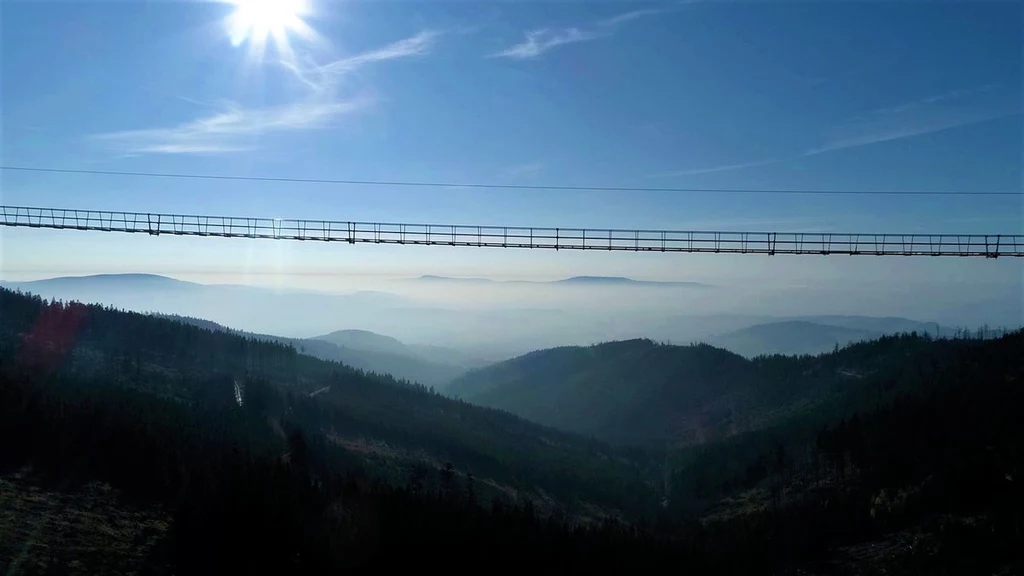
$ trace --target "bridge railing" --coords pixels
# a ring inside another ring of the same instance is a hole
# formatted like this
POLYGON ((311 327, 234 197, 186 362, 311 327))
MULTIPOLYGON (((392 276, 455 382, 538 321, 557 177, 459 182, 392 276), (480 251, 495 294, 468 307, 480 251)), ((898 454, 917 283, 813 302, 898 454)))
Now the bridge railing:
POLYGON ((466 246, 569 250, 763 254, 915 256, 982 256, 992 258, 1003 256, 1024 257, 1024 235, 974 234, 913 234, 692 231, 451 225, 236 217, 9 206, 0 206, 0 222, 3 226, 175 235, 299 240, 358 243, 466 246))

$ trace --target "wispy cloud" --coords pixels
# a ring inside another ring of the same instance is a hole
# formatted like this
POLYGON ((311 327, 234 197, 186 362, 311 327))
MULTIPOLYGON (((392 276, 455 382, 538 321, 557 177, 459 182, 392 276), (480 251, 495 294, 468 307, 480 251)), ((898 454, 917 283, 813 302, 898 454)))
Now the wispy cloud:
POLYGON ((432 30, 425 30, 411 37, 392 43, 381 48, 331 62, 320 68, 325 72, 332 74, 342 74, 354 71, 368 64, 423 55, 429 52, 440 33, 432 30))
POLYGON ((953 90, 898 104, 869 111, 829 130, 822 145, 804 151, 798 155, 802 157, 925 135, 982 123, 1019 114, 1021 107, 1020 103, 1002 98, 998 95, 990 96, 998 85, 992 84, 973 88, 953 90))
POLYGON ((680 223, 680 229, 691 230, 714 230, 729 231, 736 230, 751 231, 792 232, 825 232, 834 231, 838 229, 828 217, 813 217, 791 218, 781 217, 783 218, 735 218, 715 220, 697 220, 680 223))
POLYGON ((640 9, 615 16, 598 22, 598 26, 607 27, 613 27, 633 21, 646 16, 650 16, 662 13, 665 10, 659 9, 640 9))
POLYGON ((372 104, 373 100, 361 96, 346 100, 306 100, 277 107, 248 109, 235 107, 172 127, 124 131, 94 135, 94 140, 111 143, 127 152, 150 154, 211 154, 249 150, 254 146, 248 143, 248 138, 279 131, 309 129, 322 127, 337 116, 358 110, 372 104))
POLYGON ((1020 113, 1004 112, 994 112, 982 113, 976 113, 939 119, 924 124, 901 126, 893 126, 886 129, 867 131, 862 134, 832 140, 819 147, 810 149, 801 153, 796 157, 807 157, 842 150, 919 136, 946 131, 951 129, 978 124, 1012 116, 1020 113))
POLYGON ((742 162, 677 171, 656 175, 660 177, 685 176, 725 172, 777 164, 833 152, 926 135, 1014 116, 1022 114, 1020 105, 1006 102, 988 103, 972 106, 956 105, 956 102, 992 92, 998 86, 987 85, 975 88, 961 89, 933 95, 924 98, 866 112, 828 130, 821 144, 787 155, 742 162))
POLYGON ((526 39, 521 43, 513 46, 492 55, 496 57, 505 57, 517 59, 528 59, 538 57, 552 48, 564 45, 598 39, 601 35, 591 31, 585 31, 579 28, 572 27, 554 31, 546 29, 537 29, 526 33, 526 39))
POLYGON ((425 31, 416 35, 376 49, 326 63, 284 61, 280 64, 308 89, 303 97, 279 106, 248 108, 232 102, 213 104, 197 101, 193 102, 206 107, 215 107, 218 111, 174 126, 97 134, 90 137, 95 141, 104 143, 130 154, 219 154, 253 149, 255 138, 277 132, 318 129, 332 125, 338 118, 371 107, 376 100, 365 92, 343 97, 338 94, 339 83, 347 75, 372 64, 427 54, 437 36, 437 32, 425 31))
POLYGON ((784 160, 777 158, 770 158, 754 161, 697 168, 670 172, 656 175, 662 177, 688 176, 732 171, 773 164, 784 160))
POLYGON ((507 178, 512 178, 526 176, 533 176, 539 174, 543 168, 542 164, 538 162, 530 163, 512 166, 502 172, 500 176, 507 178))
POLYGON ((902 103, 894 106, 880 108, 868 112, 860 117, 880 116, 903 113, 912 110, 930 105, 952 102, 974 96, 990 92, 996 89, 999 85, 994 83, 972 88, 958 89, 932 95, 920 99, 902 103))
POLYGON ((643 17, 656 14, 662 11, 657 9, 644 9, 625 13, 584 26, 574 26, 555 29, 545 28, 536 29, 525 33, 525 38, 522 42, 490 55, 492 57, 501 57, 517 59, 531 59, 539 57, 550 50, 560 46, 589 41, 611 36, 618 27, 643 17))

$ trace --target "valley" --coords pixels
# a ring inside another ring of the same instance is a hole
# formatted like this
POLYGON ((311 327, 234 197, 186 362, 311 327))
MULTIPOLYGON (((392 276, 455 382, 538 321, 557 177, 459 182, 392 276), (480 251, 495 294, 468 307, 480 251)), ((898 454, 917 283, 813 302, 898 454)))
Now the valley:
POLYGON ((1024 576, 1024 82, 1024 4, 1015 1, 555 2, 260 0, 7 1, 0 13, 0 576, 406 575, 1024 576))
MULTIPOLYGON (((378 519, 388 506, 423 506, 422 526, 448 526, 450 537, 464 540, 471 525, 509 534, 516 522, 541 523, 529 533, 563 549, 548 553, 583 566, 580 554, 604 563, 594 546, 610 546, 636 567, 638 551, 649 545, 650 560, 704 566, 712 573, 727 573, 764 562, 822 570, 890 566, 897 560, 924 567, 965 551, 948 537, 978 539, 980 530, 996 531, 988 560, 1003 566, 1014 538, 1005 528, 1021 512, 993 513, 1020 461, 1009 436, 993 435, 1009 424, 1023 368, 1021 331, 955 331, 949 338, 923 331, 876 337, 873 328, 925 326, 901 319, 840 318, 756 324, 739 332, 772 340, 779 331, 803 342, 858 337, 819 354, 743 356, 708 344, 676 345, 640 339, 544 349, 490 365, 454 348, 413 346, 369 331, 350 328, 311 338, 289 338, 236 330, 196 317, 128 312, 102 306, 53 301, 0 288, 0 370, 5 444, 0 474, 14 491, 57 490, 51 498, 81 498, 78 486, 115 490, 111 515, 136 514, 130 506, 169 506, 148 561, 137 555, 101 561, 188 565, 214 526, 228 526, 239 535, 262 525, 267 534, 247 536, 210 554, 225 561, 248 538, 266 539, 270 549, 304 549, 319 566, 333 563, 314 540, 290 545, 285 529, 341 536, 318 522, 315 511, 333 501, 350 515, 368 505, 378 519), (267 490, 309 500, 309 511, 261 508, 259 518, 238 511, 267 490), (750 546, 743 533, 771 534, 782 526, 803 530, 814 523, 831 527, 821 534, 801 532, 784 546, 750 546), (900 426, 941 430, 959 418, 970 431, 957 446, 911 435, 900 426), (885 560, 871 551, 909 540, 929 543, 919 558, 893 552, 885 560), (466 362, 447 375, 430 384, 429 357, 466 362), (224 473, 262 478, 263 487, 233 488, 224 473), (223 488, 202 491, 190 478, 199 474, 223 488), (946 520, 930 525, 922 510, 942 510, 946 520), (913 453, 944 460, 915 459, 917 467, 897 467, 913 453), (978 442, 987 442, 996 452, 978 461, 978 442), (283 514, 291 518, 273 529, 264 523, 283 514), (939 493, 957 499, 955 507, 939 503, 939 493), (986 519, 981 525, 963 523, 979 512, 986 519), (835 528, 844 517, 857 520, 844 530, 835 528), (975 497, 979 485, 995 500, 975 497), (210 508, 211 498, 234 505, 210 508), (701 550, 689 547, 698 540, 711 543, 701 550), (301 477, 319 486, 309 493, 301 477), (827 500, 838 508, 817 508, 827 500)), ((364 518, 348 532, 354 542, 380 533, 364 518)), ((380 561, 372 547, 345 562, 380 561)), ((12 516, 0 530, 15 530, 12 516)), ((394 536, 417 539, 417 531, 394 536)))

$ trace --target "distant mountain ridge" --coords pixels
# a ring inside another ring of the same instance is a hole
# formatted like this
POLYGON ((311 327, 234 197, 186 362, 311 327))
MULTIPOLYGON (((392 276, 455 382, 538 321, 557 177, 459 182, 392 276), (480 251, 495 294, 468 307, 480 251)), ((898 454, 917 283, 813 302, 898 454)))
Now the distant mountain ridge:
POLYGON ((677 287, 707 287, 711 285, 697 282, 669 281, 655 281, 637 280, 625 277, 583 276, 578 276, 550 282, 556 284, 592 285, 605 286, 654 286, 677 287))
POLYGON ((816 354, 829 351, 836 346, 844 346, 850 343, 875 338, 883 334, 880 332, 833 326, 806 321, 793 320, 755 325, 734 331, 719 337, 711 338, 710 343, 744 356, 751 357, 768 354, 816 354))
MULTIPOLYGON (((426 354, 412 350, 396 339, 364 330, 344 330, 314 338, 293 338, 235 330, 209 320, 170 314, 152 314, 158 317, 169 319, 214 331, 231 333, 254 338, 258 340, 293 346, 298 352, 327 361, 337 361, 354 368, 377 374, 389 374, 395 378, 437 388, 441 388, 470 368, 481 364, 459 365, 429 360, 426 354)), ((451 350, 446 357, 453 357, 459 353, 451 350)))
POLYGON ((762 381, 749 361, 731 352, 706 345, 674 346, 639 339, 604 343, 586 347, 563 347, 538 351, 469 373, 453 382, 446 392, 471 402, 505 410, 539 423, 615 442, 647 445, 668 442, 692 443, 702 439, 708 430, 720 426, 724 414, 731 412, 746 390, 758 390, 762 381))
POLYGON ((12 281, 0 282, 0 286, 15 289, 22 289, 34 291, 59 289, 63 290, 79 288, 98 289, 106 289, 116 285, 120 288, 129 287, 163 288, 170 289, 199 289, 206 285, 153 274, 128 273, 124 274, 101 274, 78 276, 66 276, 28 281, 12 281))
POLYGON ((815 315, 813 316, 799 316, 790 318, 790 320, 803 320, 821 324, 857 330, 872 331, 888 334, 909 332, 928 333, 934 336, 951 336, 956 330, 947 326, 943 326, 935 322, 924 322, 901 317, 890 316, 886 317, 842 315, 815 315))
POLYGON ((748 357, 769 354, 816 354, 829 351, 837 346, 842 347, 851 343, 874 339, 887 334, 912 333, 927 334, 934 336, 949 336, 955 333, 954 329, 941 326, 936 323, 926 323, 895 317, 880 318, 857 316, 809 316, 800 318, 757 324, 709 338, 709 343, 748 357))
MULTIPOLYGON (((921 372, 940 370, 944 347, 957 348, 959 340, 936 340, 928 334, 885 336, 815 356, 764 356, 752 359, 706 344, 679 346, 657 343, 645 339, 609 342, 583 347, 561 347, 537 351, 469 373, 455 380, 445 392, 473 403, 504 410, 539 423, 616 443, 655 446, 696 444, 765 427, 797 413, 809 410, 859 390, 871 398, 901 393, 890 385, 896 381, 914 381, 906 376, 908 357, 921 364, 921 372)), ((807 323, 785 323, 789 329, 804 330, 807 323)), ((839 329, 843 335, 861 335, 850 329, 839 329)))
MULTIPOLYGON (((219 442, 244 434, 246 449, 258 449, 279 463, 290 446, 288 438, 302 437, 310 455, 334 452, 346 468, 360 461, 372 477, 405 486, 410 465, 432 467, 453 461, 462 470, 472 470, 480 482, 477 494, 504 490, 515 481, 516 497, 534 494, 568 503, 570 491, 604 507, 626 502, 607 487, 627 482, 624 493, 648 490, 623 453, 592 441, 533 424, 503 413, 453 401, 419 387, 406 386, 389 377, 368 375, 341 365, 298 354, 291 348, 196 318, 164 318, 96 305, 49 303, 40 298, 0 288, 0 354, 3 398, 27 398, 10 392, 9 382, 34 382, 29 376, 13 378, 15 362, 33 370, 58 371, 59 378, 39 378, 39 385, 58 391, 66 390, 73 399, 93 398, 87 412, 107 422, 114 411, 129 412, 123 403, 146 410, 161 406, 139 419, 140 427, 110 429, 139 431, 156 446, 150 425, 162 418, 179 423, 189 435, 188 446, 203 450, 212 445, 194 436, 194 420, 178 421, 178 417, 196 408, 206 410, 219 442), (111 406, 113 411, 98 410, 95 406, 111 406)), ((116 474, 107 460, 91 468, 121 478, 136 478, 141 485, 158 484, 173 474, 189 475, 178 459, 168 459, 168 467, 152 483, 136 473, 116 474)), ((57 464, 62 479, 83 467, 57 464)), ((53 424, 33 414, 37 429, 53 424)), ((5 414, 20 403, 0 402, 5 414)), ((133 437, 112 444, 138 446, 133 437)), ((99 451, 105 451, 104 441, 88 442, 99 451)), ((29 410, 49 403, 27 404, 29 410)), ((309 344, 334 345, 309 339, 309 344)))
POLYGON ((397 339, 369 331, 356 329, 345 329, 314 337, 313 339, 329 342, 341 347, 401 354, 408 353, 407 347, 397 339))
POLYGON ((433 275, 424 275, 407 280, 416 281, 466 283, 493 284, 505 285, 518 284, 553 285, 579 285, 608 286, 651 286, 706 287, 711 285, 697 282, 636 280, 627 277, 607 276, 577 276, 547 281, 521 280, 499 280, 475 277, 449 277, 433 275))
POLYGON ((697 310, 661 309, 662 303, 684 294, 703 296, 703 290, 613 276, 581 276, 541 283, 429 276, 419 285, 413 279, 398 291, 360 291, 343 294, 241 285, 205 284, 148 274, 103 274, 22 282, 6 282, 2 285, 51 299, 93 302, 144 313, 155 312, 202 318, 257 334, 272 334, 297 340, 343 328, 359 328, 397 338, 406 348, 390 351, 447 365, 477 367, 489 360, 507 359, 537 349, 637 338, 676 343, 710 342, 750 356, 762 353, 811 353, 830 350, 836 345, 882 334, 905 332, 951 335, 955 329, 905 318, 825 315, 810 316, 704 312, 697 310), (808 328, 807 339, 787 336, 787 332, 759 334, 762 329, 738 336, 729 334, 758 325, 795 321, 830 326, 834 328, 808 328), (478 287, 494 291, 478 301, 474 300, 478 287), (866 333, 842 333, 837 327, 866 333), (463 301, 474 306, 459 307, 463 301), (643 310, 628 308, 638 304, 643 310))

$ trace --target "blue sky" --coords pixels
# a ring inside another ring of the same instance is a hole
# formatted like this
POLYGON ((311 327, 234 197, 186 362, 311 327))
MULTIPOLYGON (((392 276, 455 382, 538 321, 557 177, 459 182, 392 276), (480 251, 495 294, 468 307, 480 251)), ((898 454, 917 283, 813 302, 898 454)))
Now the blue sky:
MULTIPOLYGON (((851 2, 650 4, 635 2, 312 2, 285 35, 289 48, 268 40, 261 55, 254 37, 243 38, 232 24, 238 7, 225 2, 4 2, 2 6, 2 163, 75 169, 350 179, 658 187, 1006 191, 1022 190, 1022 8, 1014 3, 851 2)), ((1022 233, 1022 197, 748 196, 716 194, 462 190, 193 181, 3 172, 1 193, 3 204, 261 216, 509 225, 894 232, 1022 233)), ((649 277, 724 276, 890 279, 894 268, 920 280, 980 277, 1020 288, 1022 267, 1014 263, 845 263, 743 258, 652 258, 629 256, 364 248, 339 256, 352 271, 534 275, 615 272, 649 277)), ((164 272, 267 266, 322 267, 336 248, 242 246, 225 242, 2 230, 4 274, 137 270, 164 272)))

